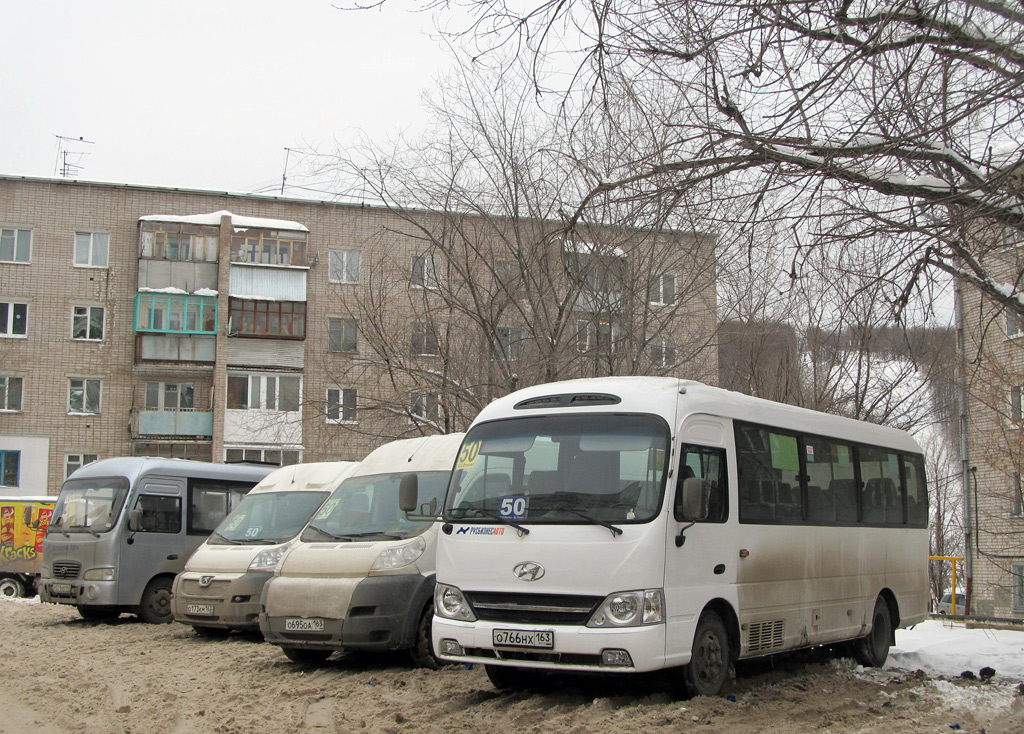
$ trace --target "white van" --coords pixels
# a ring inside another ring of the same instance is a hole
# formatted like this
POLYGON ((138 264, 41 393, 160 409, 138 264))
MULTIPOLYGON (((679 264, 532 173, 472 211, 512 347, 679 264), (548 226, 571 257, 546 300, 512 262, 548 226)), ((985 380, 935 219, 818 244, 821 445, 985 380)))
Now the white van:
POLYGON ((358 462, 323 462, 286 466, 274 471, 261 481, 221 523, 206 542, 197 549, 173 582, 172 612, 176 621, 191 625, 201 637, 219 637, 228 635, 232 629, 258 629, 258 616, 262 589, 290 544, 328 497, 358 466, 358 462))
POLYGON ((436 665, 430 646, 437 524, 409 520, 399 508, 399 486, 404 476, 417 475, 421 514, 431 514, 440 508, 463 433, 395 441, 373 451, 339 487, 303 531, 263 590, 260 627, 267 641, 280 646, 288 658, 296 662, 321 662, 335 651, 347 648, 379 651, 409 649, 416 664, 429 667, 436 665))

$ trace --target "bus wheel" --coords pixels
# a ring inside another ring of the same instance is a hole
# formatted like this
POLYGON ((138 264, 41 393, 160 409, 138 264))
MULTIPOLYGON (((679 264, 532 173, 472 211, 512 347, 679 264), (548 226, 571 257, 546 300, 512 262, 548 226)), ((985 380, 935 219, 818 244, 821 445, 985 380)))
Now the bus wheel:
POLYGON ((120 615, 120 610, 116 608, 102 607, 78 606, 77 610, 82 618, 89 621, 102 622, 108 622, 117 619, 120 615))
POLYGON ((494 687, 500 690, 515 690, 526 688, 528 684, 528 673, 525 669, 512 667, 493 665, 485 665, 485 671, 488 678, 494 687))
POLYGON ((193 625, 193 629, 197 635, 202 638, 213 639, 226 639, 230 634, 230 629, 205 626, 199 626, 193 625))
POLYGON ((872 628, 868 635, 855 641, 854 650, 857 661, 866 667, 881 667, 886 661, 893 632, 889 608, 884 599, 880 595, 876 601, 872 617, 872 628))
POLYGON ((410 650, 411 659, 414 666, 432 670, 436 670, 444 663, 435 656, 432 646, 431 635, 431 627, 433 615, 433 604, 432 602, 425 607, 418 622, 413 646, 410 650))
POLYGON ((728 636, 725 626, 718 614, 712 611, 706 611, 701 616, 697 626, 692 649, 691 660, 684 670, 684 679, 688 693, 692 696, 717 696, 721 691, 728 675, 731 660, 728 636))
POLYGON ((310 664, 322 663, 330 657, 333 651, 329 650, 291 647, 282 647, 282 651, 288 659, 295 663, 310 664))
POLYGON ((24 589, 22 584, 18 579, 10 577, 0 578, 0 597, 9 598, 21 598, 24 594, 24 589))
POLYGON ((171 580, 160 577, 150 581, 143 593, 138 613, 139 617, 147 623, 156 624, 170 623, 173 619, 171 608, 171 580))

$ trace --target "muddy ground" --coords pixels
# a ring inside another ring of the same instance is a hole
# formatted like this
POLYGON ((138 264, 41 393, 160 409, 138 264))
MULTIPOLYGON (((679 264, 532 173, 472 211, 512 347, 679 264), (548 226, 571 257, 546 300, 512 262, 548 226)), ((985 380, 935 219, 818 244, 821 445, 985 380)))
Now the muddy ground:
POLYGON ((681 732, 746 734, 778 732, 981 732, 1005 734, 1024 732, 1024 697, 1019 682, 997 677, 989 683, 928 677, 924 673, 891 669, 865 671, 849 660, 817 652, 741 665, 722 697, 674 701, 645 681, 563 679, 548 681, 537 691, 505 693, 494 690, 481 668, 412 669, 404 656, 336 655, 322 665, 306 666, 290 663, 279 650, 255 636, 232 635, 228 640, 203 640, 182 624, 151 626, 125 614, 114 624, 83 621, 73 608, 41 604, 34 600, 0 600, 0 627, 3 654, 0 658, 0 733, 161 734, 279 732, 516 732, 600 734, 681 732))

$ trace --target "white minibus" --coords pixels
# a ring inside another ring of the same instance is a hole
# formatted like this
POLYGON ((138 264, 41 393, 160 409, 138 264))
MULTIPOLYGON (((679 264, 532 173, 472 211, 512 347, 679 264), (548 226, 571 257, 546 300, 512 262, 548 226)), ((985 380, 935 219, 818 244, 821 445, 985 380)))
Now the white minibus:
POLYGON ((97 620, 116 618, 122 612, 135 612, 147 623, 171 622, 171 583, 188 558, 253 486, 275 467, 219 464, 176 459, 128 457, 100 460, 79 468, 64 482, 42 545, 40 595, 43 602, 74 605, 83 618, 97 620))
POLYGON ((434 559, 439 525, 409 520, 398 506, 401 480, 415 475, 420 491, 420 514, 432 518, 439 510, 463 434, 450 434, 394 441, 371 452, 314 516, 282 560, 272 579, 264 586, 260 627, 267 641, 280 646, 289 660, 306 663, 321 662, 340 649, 377 651, 409 649, 416 664, 432 668, 436 663, 430 647, 430 624, 433 607, 434 559))
MULTIPOLYGON (((438 657, 451 662, 482 663, 497 688, 523 685, 527 669, 620 673, 659 671, 677 695, 714 695, 720 692, 734 661, 803 647, 851 641, 861 663, 878 666, 885 661, 895 630, 927 618, 927 497, 922 450, 910 436, 898 430, 762 400, 676 378, 626 377, 568 381, 523 389, 487 405, 468 430, 446 496, 438 545, 433 640, 438 657)), ((404 495, 403 508, 414 508, 413 496, 404 495)))
POLYGON ((183 571, 175 577, 172 592, 172 613, 176 621, 191 625, 198 635, 205 637, 226 637, 232 629, 257 631, 262 589, 288 548, 311 517, 338 486, 358 466, 358 462, 321 462, 286 466, 272 472, 253 488, 188 560, 183 571))

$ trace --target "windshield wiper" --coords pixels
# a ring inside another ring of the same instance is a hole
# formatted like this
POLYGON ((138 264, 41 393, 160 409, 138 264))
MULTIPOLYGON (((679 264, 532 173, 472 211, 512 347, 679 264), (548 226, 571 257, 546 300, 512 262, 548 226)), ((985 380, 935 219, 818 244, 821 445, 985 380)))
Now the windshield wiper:
POLYGON ((228 538, 218 532, 214 531, 211 535, 223 540, 227 544, 235 544, 233 545, 243 544, 242 541, 237 540, 228 538))
MULTIPOLYGON (((475 507, 465 509, 465 513, 474 512, 489 517, 509 526, 513 527, 518 530, 521 535, 527 535, 531 532, 529 529, 496 513, 483 508, 475 507)), ((456 521, 464 521, 466 515, 463 515, 460 519, 451 518, 456 521)))
POLYGON ((362 532, 360 533, 347 533, 337 536, 351 539, 373 537, 391 540, 400 540, 406 538, 408 535, 400 534, 396 534, 384 532, 362 532))
POLYGON ((587 521, 592 524, 598 525, 607 528, 612 532, 613 536, 617 536, 623 533, 622 529, 606 521, 595 518, 580 510, 566 507, 558 507, 557 510, 564 511, 575 515, 587 521))
POLYGON ((348 542, 352 542, 352 537, 343 534, 339 535, 333 534, 319 527, 312 525, 308 525, 307 528, 315 531, 329 538, 336 540, 348 542))

